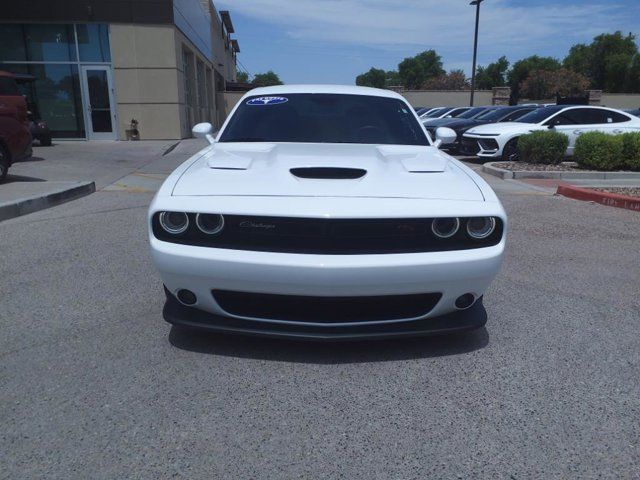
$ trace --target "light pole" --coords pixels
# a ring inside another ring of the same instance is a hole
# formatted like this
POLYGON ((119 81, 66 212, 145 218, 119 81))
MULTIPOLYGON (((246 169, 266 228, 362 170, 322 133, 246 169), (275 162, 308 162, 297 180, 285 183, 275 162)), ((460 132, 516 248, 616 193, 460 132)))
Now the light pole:
POLYGON ((473 68, 472 73, 471 87, 470 106, 473 108, 474 104, 475 82, 476 76, 477 48, 478 44, 479 20, 480 13, 480 9, 481 3, 485 0, 474 0, 470 2, 470 5, 475 5, 476 7, 475 37, 474 38, 473 68))

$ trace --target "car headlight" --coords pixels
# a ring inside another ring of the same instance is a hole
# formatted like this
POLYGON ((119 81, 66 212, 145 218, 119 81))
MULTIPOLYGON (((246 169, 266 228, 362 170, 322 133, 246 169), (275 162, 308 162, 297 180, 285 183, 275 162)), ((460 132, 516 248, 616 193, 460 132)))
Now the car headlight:
POLYGON ((219 214, 202 214, 198 213, 196 216, 196 224, 199 230, 208 235, 214 235, 219 234, 223 230, 224 226, 224 217, 219 214))
POLYGON ((444 239, 449 238, 455 235, 458 231, 460 226, 460 222, 458 218, 437 218, 432 221, 431 229, 434 234, 438 237, 444 239))
POLYGON ((166 232, 171 234, 176 235, 180 234, 186 231, 189 225, 189 220, 188 215, 184 212, 161 212, 159 218, 159 222, 161 226, 166 232))
POLYGON ((496 227, 496 223, 494 218, 490 217, 479 217, 475 218, 470 218, 467 222, 467 232, 472 238, 477 239, 484 239, 492 234, 496 227))

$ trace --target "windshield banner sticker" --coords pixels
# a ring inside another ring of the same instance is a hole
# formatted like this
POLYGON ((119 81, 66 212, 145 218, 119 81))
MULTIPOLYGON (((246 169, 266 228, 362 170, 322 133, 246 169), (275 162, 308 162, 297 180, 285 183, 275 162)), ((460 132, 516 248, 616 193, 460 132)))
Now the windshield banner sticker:
POLYGON ((256 106, 273 105, 280 104, 288 102, 288 98, 284 97, 274 96, 268 96, 264 97, 260 97, 251 99, 246 102, 246 105, 256 106))

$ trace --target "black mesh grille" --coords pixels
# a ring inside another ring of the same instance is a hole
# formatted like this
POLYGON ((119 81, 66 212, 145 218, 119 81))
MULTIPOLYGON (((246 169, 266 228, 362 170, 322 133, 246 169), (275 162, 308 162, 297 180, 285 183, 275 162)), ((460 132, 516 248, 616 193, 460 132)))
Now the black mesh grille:
POLYGON ((476 155, 480 150, 478 143, 476 139, 467 138, 463 137, 460 143, 460 147, 459 149, 461 154, 468 155, 476 155))
POLYGON ((228 313, 236 316, 307 323, 324 323, 328 324, 339 323, 366 322, 415 318, 428 314, 441 298, 441 293, 366 297, 322 297, 264 294, 230 291, 214 290, 212 293, 219 306, 228 313))

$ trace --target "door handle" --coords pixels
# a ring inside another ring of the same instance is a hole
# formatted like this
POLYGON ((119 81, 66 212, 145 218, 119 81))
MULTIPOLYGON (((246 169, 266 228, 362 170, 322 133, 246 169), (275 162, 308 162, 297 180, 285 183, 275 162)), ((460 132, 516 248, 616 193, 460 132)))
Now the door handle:
POLYGON ((573 133, 578 136, 583 134, 583 131, 579 130, 574 130, 574 132, 573 133))
POLYGON ((612 131, 614 132, 612 133, 617 134, 621 134, 624 132, 621 130, 617 129, 612 131))

